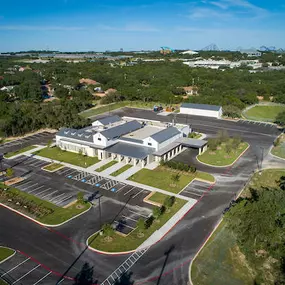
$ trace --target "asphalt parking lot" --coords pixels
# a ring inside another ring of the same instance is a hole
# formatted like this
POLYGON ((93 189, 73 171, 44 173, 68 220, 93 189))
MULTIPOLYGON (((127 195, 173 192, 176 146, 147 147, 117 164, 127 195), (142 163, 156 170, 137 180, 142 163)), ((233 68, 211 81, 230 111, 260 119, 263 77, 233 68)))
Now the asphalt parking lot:
POLYGON ((8 142, 0 145, 0 153, 2 153, 13 152, 25 147, 35 144, 45 145, 47 142, 55 137, 55 133, 46 132, 43 132, 32 135, 19 139, 8 142))
MULTIPOLYGON (((0 273, 0 277, 2 278, 10 284, 29 285, 54 285, 58 281, 60 277, 53 272, 43 267, 38 263, 32 259, 16 251, 16 254, 12 257, 3 263, 1 265, 0 273)), ((74 280, 65 279, 59 284, 74 284, 74 280)))
POLYGON ((197 180, 193 180, 188 186, 186 186, 180 194, 181 195, 198 200, 200 198, 201 198, 204 193, 208 191, 211 186, 211 184, 203 182, 197 180))

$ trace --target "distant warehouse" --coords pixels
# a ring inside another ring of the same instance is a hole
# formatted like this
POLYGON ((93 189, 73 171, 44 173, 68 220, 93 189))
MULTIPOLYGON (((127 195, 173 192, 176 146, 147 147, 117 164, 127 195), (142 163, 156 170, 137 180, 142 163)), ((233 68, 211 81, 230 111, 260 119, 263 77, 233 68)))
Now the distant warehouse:
POLYGON ((203 104, 183 103, 180 108, 180 113, 183 114, 194 115, 201 116, 212 117, 220 119, 222 116, 222 106, 203 104))

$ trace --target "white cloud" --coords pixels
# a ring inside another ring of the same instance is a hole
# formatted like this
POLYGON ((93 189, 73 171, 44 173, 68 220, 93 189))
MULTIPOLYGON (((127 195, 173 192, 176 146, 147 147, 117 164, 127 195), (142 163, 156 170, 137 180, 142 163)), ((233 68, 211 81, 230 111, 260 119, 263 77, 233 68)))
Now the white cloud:
POLYGON ((81 27, 77 27, 59 26, 40 26, 22 25, 0 25, 0 30, 9 31, 74 31, 85 30, 85 28, 81 27))
POLYGON ((132 32, 159 32, 159 29, 152 27, 144 25, 136 24, 130 24, 122 27, 103 25, 97 25, 98 29, 112 31, 132 32))

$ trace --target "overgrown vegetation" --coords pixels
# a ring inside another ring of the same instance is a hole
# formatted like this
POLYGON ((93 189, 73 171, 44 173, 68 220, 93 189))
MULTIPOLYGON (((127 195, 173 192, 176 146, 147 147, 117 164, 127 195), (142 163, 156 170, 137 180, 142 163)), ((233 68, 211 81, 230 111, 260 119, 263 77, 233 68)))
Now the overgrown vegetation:
POLYGON ((196 172, 196 167, 192 166, 189 166, 189 165, 185 163, 172 160, 167 161, 161 160, 160 163, 161 166, 167 167, 173 169, 187 172, 194 173, 196 172))

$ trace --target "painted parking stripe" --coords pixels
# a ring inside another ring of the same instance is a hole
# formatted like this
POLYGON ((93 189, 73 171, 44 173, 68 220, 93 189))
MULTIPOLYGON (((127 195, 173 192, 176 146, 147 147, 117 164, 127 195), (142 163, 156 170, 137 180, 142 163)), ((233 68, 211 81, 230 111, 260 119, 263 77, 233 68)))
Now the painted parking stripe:
POLYGON ((51 190, 53 188, 48 188, 38 193, 35 194, 38 196, 41 194, 45 193, 47 191, 51 190))
POLYGON ((34 183, 36 184, 30 185, 27 187, 21 188, 21 190, 25 190, 31 187, 38 185, 38 183, 34 183))
POLYGON ((67 193, 63 193, 49 200, 50 202, 54 201, 55 203, 57 201, 57 197, 58 198, 66 194, 67 193))
POLYGON ((36 269, 41 265, 39 264, 36 266, 28 272, 22 276, 14 282, 11 284, 14 284, 21 280, 22 279, 36 269))
POLYGON ((57 190, 53 192, 48 194, 41 197, 41 199, 43 199, 59 191, 57 190))
POLYGON ((2 277, 9 273, 15 269, 29 260, 30 260, 30 257, 28 258, 17 265, 5 273, 0 276, 1 277, 2 277))
POLYGON ((134 219, 126 216, 122 215, 123 218, 134 221, 135 222, 136 222, 138 221, 134 219))
POLYGON ((34 181, 25 180, 21 180, 23 181, 20 181, 14 184, 17 184, 17 188, 19 186, 22 186, 26 184, 32 183, 34 181))
POLYGON ((48 272, 47 274, 40 279, 35 283, 32 285, 35 285, 39 283, 51 274, 51 272, 48 272))
POLYGON ((117 189, 116 193, 117 193, 127 186, 129 185, 126 184, 121 187, 117 189))
POLYGON ((126 195, 132 191, 135 187, 136 186, 133 187, 128 191, 125 193, 123 194, 126 195))
POLYGON ((63 174, 71 170, 69 168, 65 168, 56 172, 58 174, 63 174))
POLYGON ((142 191, 136 193, 132 198, 134 198, 142 193, 144 190, 140 190, 142 191))
POLYGON ((183 192, 185 192, 196 196, 201 197, 202 195, 203 194, 199 194, 189 191, 185 190, 181 193, 183 196, 183 192))
POLYGON ((47 163, 48 162, 39 161, 37 162, 36 162, 32 164, 29 164, 32 166, 39 167, 47 163))
POLYGON ((70 195, 66 197, 65 197, 56 203, 61 203, 73 197, 75 195, 70 195))
POLYGON ((34 189, 33 188, 30 192, 29 190, 28 193, 32 193, 44 187, 44 185, 42 185, 38 187, 34 189))
POLYGON ((148 217, 140 213, 133 211, 129 209, 129 211, 140 216, 147 218, 148 217))

